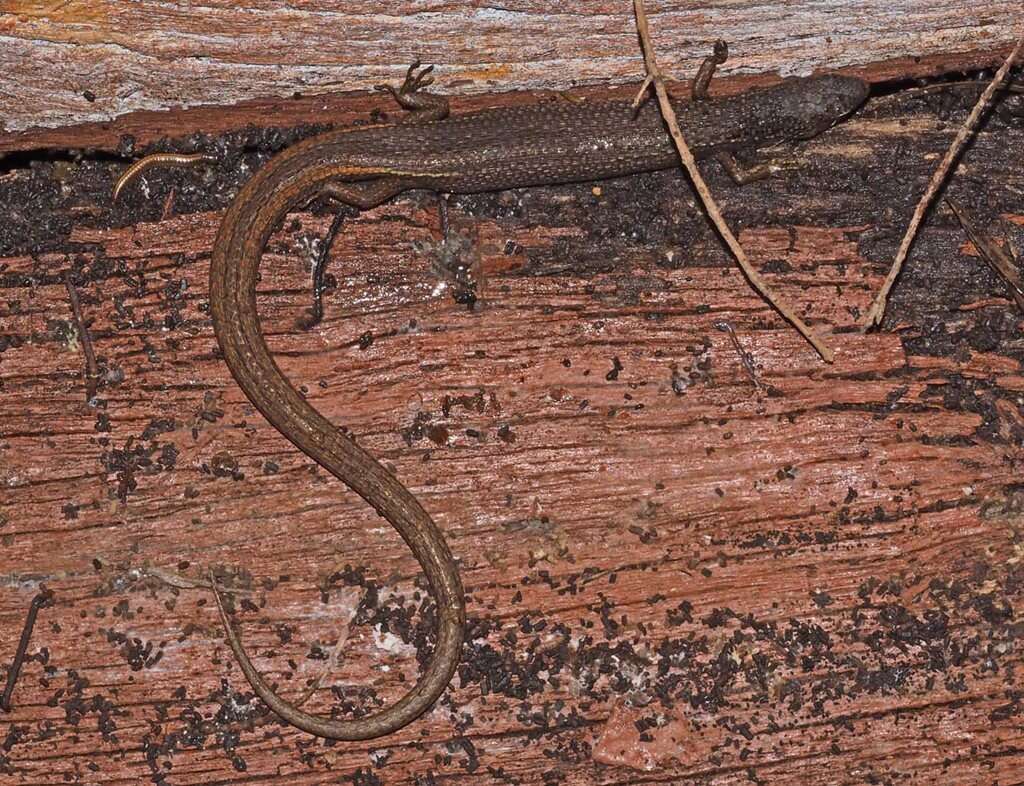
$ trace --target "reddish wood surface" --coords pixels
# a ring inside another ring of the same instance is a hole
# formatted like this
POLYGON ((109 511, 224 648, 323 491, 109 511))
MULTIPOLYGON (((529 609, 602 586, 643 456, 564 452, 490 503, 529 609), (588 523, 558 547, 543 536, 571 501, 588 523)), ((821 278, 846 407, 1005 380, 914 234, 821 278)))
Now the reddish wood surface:
MULTIPOLYGON (((392 702, 415 676, 431 630, 414 560, 391 529, 333 479, 318 471, 250 408, 219 359, 207 312, 207 264, 220 210, 182 213, 194 191, 206 189, 199 171, 154 174, 113 210, 100 168, 81 168, 98 186, 69 177, 72 228, 64 244, 0 258, 0 540, 5 552, 0 611, 4 663, 40 583, 55 591, 55 606, 42 610, 0 749, 0 783, 680 783, 1020 783, 1024 765, 1021 654, 1024 398, 1022 322, 948 214, 937 213, 921 237, 884 333, 857 332, 921 185, 953 131, 933 100, 879 101, 862 117, 796 150, 799 167, 772 182, 736 189, 709 167, 727 214, 765 274, 837 347, 838 362, 827 367, 748 287, 703 223, 682 180, 670 172, 588 186, 528 190, 455 200, 453 216, 479 252, 480 302, 474 311, 452 302, 424 244, 436 239, 438 215, 430 198, 405 198, 349 220, 334 247, 327 320, 310 332, 295 327, 309 299, 304 264, 331 217, 298 213, 271 242, 259 301, 276 359, 323 412, 390 465, 437 519, 461 563, 472 621, 462 669, 445 698, 422 720, 391 737, 362 744, 327 744, 262 717, 226 647, 207 591, 172 587, 220 568, 251 594, 238 597, 243 634, 259 665, 293 698, 325 673, 309 708, 321 712, 392 702), (82 355, 61 274, 71 268, 103 374, 97 402, 85 403, 82 355), (767 390, 759 393, 718 321, 729 321, 767 390), (165 210, 165 220, 141 221, 131 211, 165 210)), ((1000 153, 1022 142, 1020 120, 997 114, 966 159, 955 187, 979 200, 1018 247, 1024 221, 1023 178, 1000 153)), ((53 162, 31 175, 66 172, 53 162)))

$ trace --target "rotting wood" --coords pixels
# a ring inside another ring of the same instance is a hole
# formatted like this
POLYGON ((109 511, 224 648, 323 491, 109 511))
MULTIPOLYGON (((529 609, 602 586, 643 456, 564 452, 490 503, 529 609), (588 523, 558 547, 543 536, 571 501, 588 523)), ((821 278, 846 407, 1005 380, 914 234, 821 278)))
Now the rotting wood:
MULTIPOLYGON (((347 220, 333 248, 324 320, 311 331, 296 326, 310 302, 307 265, 332 217, 299 212, 270 243, 261 309, 277 360, 326 414, 391 464, 441 524, 462 563, 473 623, 460 678, 433 712, 395 737, 360 745, 328 745, 259 718, 224 644, 208 594, 144 575, 150 567, 198 580, 211 563, 235 569, 249 604, 240 619, 260 665, 293 697, 315 683, 340 635, 349 636, 341 660, 309 702, 315 712, 387 702, 404 691, 431 626, 409 551, 371 511, 299 455, 246 404, 218 357, 206 310, 208 254, 223 205, 259 157, 211 172, 155 172, 135 198, 109 208, 111 173, 96 163, 47 162, 0 184, 4 197, 71 192, 59 209, 70 230, 38 206, 32 246, 0 258, 0 534, 7 568, 0 596, 0 641, 15 641, 40 580, 56 595, 33 635, 0 761, 0 778, 49 782, 87 772, 113 782, 284 779, 296 784, 457 779, 461 783, 624 783, 645 779, 826 785, 845 772, 851 781, 978 784, 1011 780, 1024 767, 1020 636, 1024 357, 1021 322, 999 281, 983 267, 964 272, 962 229, 945 213, 926 222, 894 297, 885 333, 858 333, 919 190, 973 99, 927 94, 874 107, 823 137, 786 151, 799 166, 769 182, 736 188, 712 165, 707 174, 756 265, 810 319, 831 329, 838 361, 827 368, 743 282, 674 173, 452 200, 453 231, 473 236, 486 282, 474 311, 452 302, 420 244, 433 239, 439 222, 434 201, 413 195, 347 220), (96 408, 82 402, 82 357, 73 349, 63 276, 70 256, 101 372, 96 408), (720 321, 732 323, 768 391, 759 396, 720 321), (176 214, 159 222, 164 196, 174 187, 176 214), (365 594, 351 626, 353 588, 365 594)), ((1024 173, 1004 165, 1006 147, 1024 145, 1020 97, 1005 99, 964 158, 973 212, 1001 215, 1018 246, 1024 229, 1024 173)))
MULTIPOLYGON (((138 151, 169 137, 179 145, 184 131, 192 131, 201 136, 236 132, 249 128, 265 128, 328 124, 342 126, 365 120, 367 113, 393 113, 393 108, 382 106, 379 95, 347 91, 311 95, 295 93, 285 102, 278 98, 246 98, 231 106, 198 106, 187 109, 139 110, 122 114, 109 121, 84 123, 72 127, 32 128, 18 132, 0 133, 0 153, 7 152, 74 149, 106 152, 131 157, 138 151)), ((954 52, 928 57, 910 58, 902 57, 848 68, 824 67, 875 82, 880 82, 997 66, 1008 50, 1008 46, 983 52, 974 51, 954 52)), ((534 89, 525 94, 513 91, 480 95, 451 95, 452 111, 456 113, 532 100, 563 100, 564 91, 534 89)), ((712 81, 712 94, 727 95, 778 82, 779 76, 770 74, 720 76, 712 81)), ((638 72, 631 81, 620 87, 608 85, 583 86, 572 91, 572 98, 633 98, 640 76, 638 72)), ((669 89, 673 94, 687 95, 688 83, 680 82, 669 89)), ((385 77, 393 80, 408 67, 406 62, 385 77)), ((683 80, 687 71, 680 70, 676 74, 683 80)), ((451 91, 446 81, 445 92, 451 91)))
POLYGON ((883 320, 889 292, 901 270, 924 215, 947 178, 951 168, 972 136, 982 115, 986 112, 993 97, 1005 82, 1010 71, 1024 47, 1024 32, 980 96, 946 152, 939 166, 933 174, 915 209, 889 272, 876 299, 869 310, 865 325, 866 329, 877 327, 883 320))
POLYGON ((954 213, 983 261, 1004 281, 1009 292, 1020 310, 1024 314, 1024 280, 1015 262, 1005 250, 979 227, 976 219, 969 215, 968 211, 948 197, 944 201, 954 213))

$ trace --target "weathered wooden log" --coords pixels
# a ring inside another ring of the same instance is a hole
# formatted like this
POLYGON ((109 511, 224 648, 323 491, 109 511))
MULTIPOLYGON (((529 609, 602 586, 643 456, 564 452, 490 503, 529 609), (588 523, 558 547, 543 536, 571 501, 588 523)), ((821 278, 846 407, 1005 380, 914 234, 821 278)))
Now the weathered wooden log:
MULTIPOLYGON (((390 465, 440 523, 461 563, 472 623, 459 678, 426 718, 391 737, 363 744, 325 744, 263 716, 225 646, 204 575, 213 566, 233 577, 243 633, 258 665, 293 699, 321 680, 307 707, 318 712, 364 712, 400 696, 429 650, 433 616, 413 558, 387 524, 293 449, 242 397, 219 358, 207 311, 208 255, 223 207, 272 150, 305 133, 255 129, 199 139, 226 156, 210 168, 151 171, 112 206, 109 186, 124 164, 103 156, 38 160, 0 179, 0 532, 4 553, 0 609, 0 663, 6 665, 39 585, 54 591, 54 606, 41 610, 0 749, 0 783, 100 782, 483 783, 769 782, 775 784, 1012 782, 1024 766, 1021 650, 1024 394, 1022 316, 944 208, 931 214, 896 290, 884 331, 858 331, 921 189, 977 91, 957 89, 876 96, 856 118, 805 144, 772 151, 791 165, 773 180, 736 188, 713 165, 707 168, 726 215, 763 272, 839 350, 829 367, 747 286, 704 221, 680 173, 453 199, 454 229, 472 242, 475 304, 455 302, 453 278, 437 260, 438 218, 434 197, 415 193, 347 220, 332 249, 326 319, 311 331, 299 326, 310 301, 307 269, 332 216, 320 208, 294 215, 269 244, 259 302, 275 358, 322 411, 390 465), (86 402, 85 334, 96 352, 98 392, 86 402), (80 325, 71 311, 67 280, 79 299, 80 325)), ((1006 156, 1024 144, 1024 103, 1010 94, 995 108, 948 188, 1015 248, 1024 248, 1024 177, 1006 156)), ((141 144, 170 133, 222 132, 206 109, 166 115, 141 144)), ((339 99, 344 121, 367 120, 383 96, 339 99)))

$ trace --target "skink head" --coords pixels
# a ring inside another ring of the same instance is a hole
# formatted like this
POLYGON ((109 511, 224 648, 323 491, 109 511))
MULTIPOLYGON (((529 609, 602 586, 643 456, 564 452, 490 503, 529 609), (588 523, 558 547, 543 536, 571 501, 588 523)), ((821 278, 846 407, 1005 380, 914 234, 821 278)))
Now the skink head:
POLYGON ((808 126, 806 136, 810 137, 822 132, 857 109, 866 100, 868 93, 868 84, 863 80, 853 77, 832 74, 808 78, 804 82, 803 88, 795 94, 798 112, 806 119, 808 126))

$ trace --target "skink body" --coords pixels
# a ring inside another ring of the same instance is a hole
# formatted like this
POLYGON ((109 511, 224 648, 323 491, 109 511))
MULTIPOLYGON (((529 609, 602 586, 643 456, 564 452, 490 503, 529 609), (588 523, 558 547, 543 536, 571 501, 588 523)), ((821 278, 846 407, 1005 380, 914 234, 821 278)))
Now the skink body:
MULTIPOLYGON (((405 181, 406 188, 423 188, 452 193, 469 193, 521 187, 586 181, 675 167, 679 161, 655 103, 647 102, 636 114, 629 101, 554 101, 536 104, 489 109, 426 123, 402 123, 330 132, 298 144, 281 155, 312 171, 366 169, 366 174, 349 174, 348 179, 379 177, 391 173, 405 181)), ((814 137, 857 108, 866 98, 867 84, 853 77, 827 76, 788 79, 774 86, 731 97, 682 102, 675 105, 680 125, 690 145, 698 155, 766 146, 781 141, 814 137)))
MULTIPOLYGON (((363 209, 377 204, 402 191, 415 188, 460 193, 595 180, 676 166, 677 158, 656 106, 645 106, 636 116, 629 102, 557 102, 493 109, 431 122, 362 127, 326 133, 293 146, 269 162, 242 189, 224 216, 214 247, 211 270, 211 309, 218 340, 231 373, 252 402, 283 435, 360 495, 398 530, 422 567, 437 605, 438 637, 433 655, 418 683, 401 700, 372 716, 351 720, 335 720, 310 714, 280 698, 252 665, 229 621, 218 593, 217 598, 232 649, 256 694, 286 721, 313 734, 338 739, 366 739, 392 732, 419 716, 443 692, 459 662, 465 618, 463 593, 457 567, 439 529, 415 498, 387 469, 316 411, 280 371, 267 348, 259 325, 255 294, 263 248, 283 217, 321 194, 363 209)), ((777 86, 733 97, 678 104, 679 121, 697 155, 755 147, 817 135, 856 108, 866 98, 866 84, 853 78, 827 76, 783 81, 777 86)))

